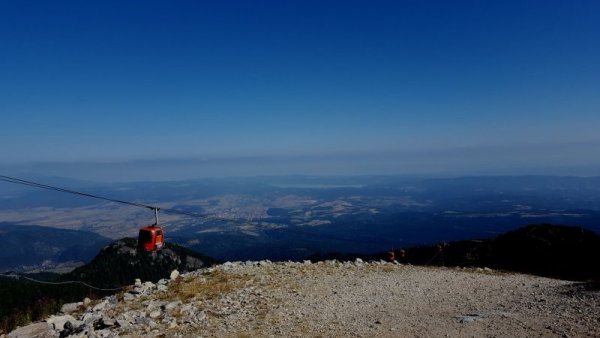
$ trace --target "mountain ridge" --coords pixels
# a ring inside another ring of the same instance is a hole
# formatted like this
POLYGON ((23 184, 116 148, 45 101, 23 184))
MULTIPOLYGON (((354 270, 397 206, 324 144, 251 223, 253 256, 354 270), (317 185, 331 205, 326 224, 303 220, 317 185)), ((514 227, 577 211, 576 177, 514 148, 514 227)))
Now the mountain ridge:
POLYGON ((31 270, 40 267, 50 268, 66 261, 74 261, 83 264, 90 261, 98 252, 101 248, 110 243, 110 239, 89 231, 82 230, 60 229, 35 225, 24 225, 5 222, 0 222, 0 258, 0 271, 13 270, 22 270, 26 267, 31 270))
MULTIPOLYGON (((387 262, 389 253, 361 254, 330 254, 312 258, 301 263, 279 263, 287 267, 332 265, 337 266, 367 266, 387 266, 395 268, 409 264, 457 266, 451 271, 472 271, 485 273, 499 269, 533 273, 560 278, 598 281, 598 271, 592 268, 597 260, 598 235, 582 228, 551 225, 533 225, 509 232, 490 240, 472 240, 446 243, 443 249, 444 257, 440 261, 436 247, 424 247, 406 248, 404 257, 396 250, 397 262, 387 262), (502 265, 503 261, 498 259, 506 248, 510 248, 508 261, 526 263, 520 267, 502 265), (570 255, 551 255, 553 251, 564 252, 564 247, 575 248, 570 255), (541 261, 552 263, 539 270, 535 269, 541 261), (592 256, 584 258, 590 252, 592 256), (556 271, 548 271, 551 267, 556 271), (573 263, 577 259, 582 261, 573 263)), ((105 246, 91 262, 64 275, 52 277, 55 281, 74 280, 82 281, 101 288, 118 288, 122 287, 130 293, 132 288, 139 288, 132 296, 119 295, 128 299, 156 287, 155 283, 166 285, 164 281, 170 278, 174 270, 200 277, 206 273, 216 278, 215 291, 227 290, 232 286, 227 276, 219 279, 213 272, 227 272, 230 267, 255 266, 272 266, 270 261, 227 262, 212 271, 210 267, 221 262, 173 243, 167 243, 164 249, 156 252, 143 252, 137 250, 137 241, 132 238, 125 238, 105 246), (140 284, 139 280, 148 281, 144 284, 140 284)), ((45 289, 48 295, 56 294, 56 298, 48 309, 47 315, 58 311, 63 303, 79 299, 87 294, 85 287, 79 285, 71 289, 71 294, 61 296, 60 289, 45 289)), ((4 303, 15 297, 8 287, 0 298, 4 303)), ((510 275, 514 272, 495 272, 495 275, 510 275)), ((10 304, 0 307, 6 309, 15 307, 10 304)), ((96 292, 97 297, 107 293, 96 292)), ((6 323, 3 327, 12 327, 6 323)))

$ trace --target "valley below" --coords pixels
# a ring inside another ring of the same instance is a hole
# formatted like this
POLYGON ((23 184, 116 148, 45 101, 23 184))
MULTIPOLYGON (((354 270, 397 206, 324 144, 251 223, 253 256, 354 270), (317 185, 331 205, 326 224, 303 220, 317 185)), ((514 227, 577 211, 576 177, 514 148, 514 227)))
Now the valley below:
MULTIPOLYGON (((537 176, 470 177, 443 179, 412 178, 391 176, 329 177, 291 176, 283 177, 234 178, 163 182, 102 183, 64 181, 71 188, 114 198, 179 210, 208 217, 202 218, 160 212, 159 221, 166 234, 166 239, 222 260, 303 260, 312 255, 336 252, 369 253, 467 239, 485 239, 530 224, 559 224, 579 226, 596 232, 600 232, 600 180, 596 178, 537 176)), ((41 226, 47 229, 78 231, 87 238, 91 232, 103 239, 79 242, 78 246, 89 246, 91 251, 98 251, 98 244, 126 237, 135 237, 139 228, 153 223, 153 213, 149 210, 48 191, 17 187, 0 191, 0 244, 7 241, 11 232, 10 242, 13 247, 29 247, 30 237, 14 233, 14 226, 26 225, 41 226)), ((1 269, 37 270, 57 266, 68 261, 90 259, 89 255, 40 254, 38 263, 12 255, 12 265, 1 269)), ((45 251, 54 253, 72 250, 68 246, 73 241, 57 240, 47 243, 41 239, 36 246, 52 248, 45 251)), ((56 238, 64 238, 64 233, 56 232, 56 238)))

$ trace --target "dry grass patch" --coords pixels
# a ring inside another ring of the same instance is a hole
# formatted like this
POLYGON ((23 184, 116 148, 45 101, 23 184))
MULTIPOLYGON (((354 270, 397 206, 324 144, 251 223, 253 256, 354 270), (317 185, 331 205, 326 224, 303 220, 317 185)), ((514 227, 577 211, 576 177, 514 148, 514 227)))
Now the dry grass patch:
POLYGON ((201 300, 212 299, 240 288, 244 287, 248 281, 248 277, 240 275, 232 274, 217 270, 210 273, 208 273, 203 277, 196 278, 189 280, 180 281, 171 284, 170 297, 177 297, 184 301, 192 299, 192 298, 201 300))

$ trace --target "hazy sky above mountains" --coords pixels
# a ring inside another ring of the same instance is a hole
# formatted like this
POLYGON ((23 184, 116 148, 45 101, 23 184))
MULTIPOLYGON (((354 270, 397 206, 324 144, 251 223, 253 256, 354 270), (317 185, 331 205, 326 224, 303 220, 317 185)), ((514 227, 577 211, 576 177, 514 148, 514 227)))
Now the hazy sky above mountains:
POLYGON ((600 1, 210 1, 178 2, 4 1, 0 3, 0 135, 2 165, 11 170, 54 170, 53 174, 90 170, 99 162, 117 180, 124 167, 155 167, 157 177, 275 174, 475 173, 480 172, 553 173, 592 175, 600 166, 600 1))

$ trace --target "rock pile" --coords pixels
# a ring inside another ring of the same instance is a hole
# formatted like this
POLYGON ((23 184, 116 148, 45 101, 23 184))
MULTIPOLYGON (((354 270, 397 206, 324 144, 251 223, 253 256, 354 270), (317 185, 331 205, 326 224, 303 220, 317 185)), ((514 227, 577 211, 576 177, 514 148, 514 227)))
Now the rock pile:
POLYGON ((61 308, 61 314, 51 316, 43 323, 36 323, 18 329, 8 334, 8 338, 35 337, 116 337, 125 329, 133 325, 145 324, 149 328, 156 328, 160 325, 156 321, 162 318, 162 323, 166 323, 170 327, 174 327, 175 321, 163 315, 181 305, 180 301, 169 302, 152 299, 170 291, 168 284, 181 276, 177 270, 172 270, 170 280, 161 279, 155 284, 149 281, 143 282, 137 278, 135 284, 122 294, 109 296, 94 303, 88 297, 81 302, 64 304, 61 308), (127 311, 126 304, 134 304, 138 301, 146 309, 127 311), (116 315, 117 310, 125 310, 125 311, 116 315))

